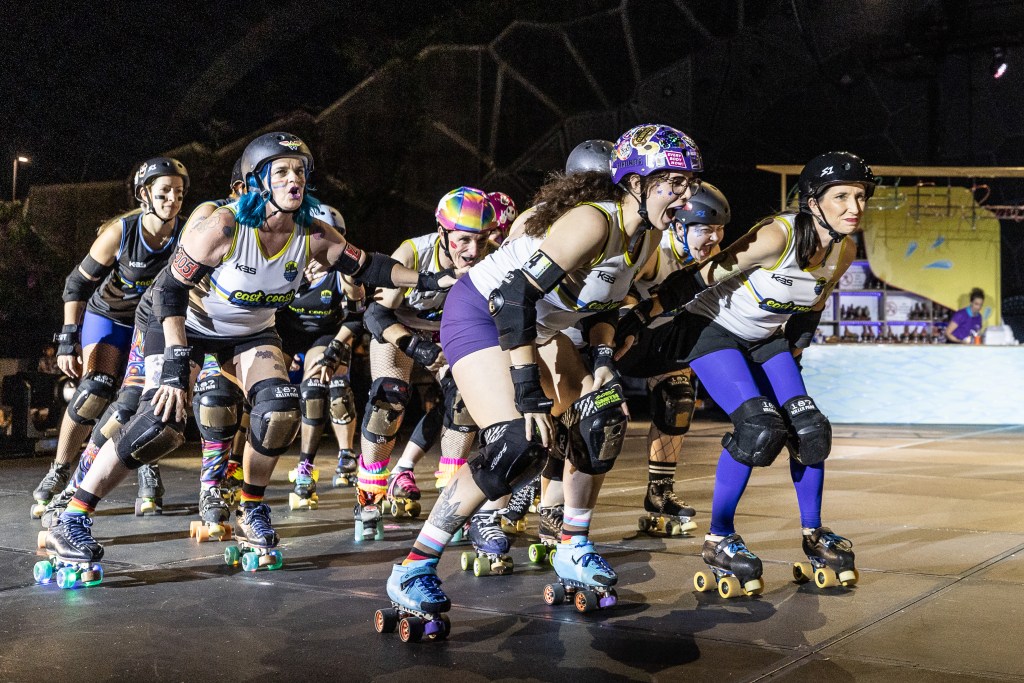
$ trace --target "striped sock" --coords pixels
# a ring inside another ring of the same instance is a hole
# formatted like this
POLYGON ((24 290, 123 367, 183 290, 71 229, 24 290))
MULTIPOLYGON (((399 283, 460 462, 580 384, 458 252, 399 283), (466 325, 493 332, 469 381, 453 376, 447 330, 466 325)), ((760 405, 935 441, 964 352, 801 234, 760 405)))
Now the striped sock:
POLYGON ((261 503, 265 496, 266 486, 259 486, 251 484, 247 482, 243 482, 241 496, 241 505, 249 504, 254 505, 261 503))
POLYGON ((674 477, 677 465, 675 462, 660 462, 649 460, 648 465, 649 481, 655 481, 674 477))
POLYGON ((69 516, 91 515, 100 501, 99 497, 79 487, 74 496, 61 516, 63 518, 69 516))
POLYGON ((374 494, 385 494, 389 472, 387 468, 388 460, 374 463, 369 463, 365 460, 363 455, 359 455, 358 482, 358 488, 374 494))
POLYGON ((217 485, 225 476, 227 468, 227 453, 230 447, 230 442, 219 440, 213 440, 201 439, 202 450, 201 473, 201 484, 206 488, 217 485))
POLYGON ((424 562, 436 566, 443 551, 453 534, 443 531, 429 522, 425 522, 409 554, 402 564, 404 566, 419 562, 424 562))
POLYGON ((449 482, 462 465, 466 463, 466 459, 459 457, 450 457, 442 455, 439 460, 439 468, 435 475, 437 480, 436 487, 442 490, 449 482))
POLYGON ((566 543, 573 542, 577 536, 588 537, 593 510, 584 508, 574 508, 566 506, 564 509, 564 515, 561 539, 562 543, 566 543))

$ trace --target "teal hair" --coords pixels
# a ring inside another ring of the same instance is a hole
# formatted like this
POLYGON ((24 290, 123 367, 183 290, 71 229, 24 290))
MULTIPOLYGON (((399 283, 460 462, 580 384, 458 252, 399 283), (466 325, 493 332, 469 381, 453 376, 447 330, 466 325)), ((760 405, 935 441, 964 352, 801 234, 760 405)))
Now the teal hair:
MULTIPOLYGON (((248 227, 257 228, 262 225, 265 220, 265 209, 267 202, 257 182, 255 177, 249 176, 247 192, 238 199, 236 217, 239 224, 248 227)), ((312 222, 312 212, 320 207, 321 202, 311 195, 308 186, 303 195, 303 200, 298 210, 293 214, 296 224, 302 227, 308 227, 312 222)), ((262 186, 267 187, 269 183, 270 164, 266 164, 262 186)))

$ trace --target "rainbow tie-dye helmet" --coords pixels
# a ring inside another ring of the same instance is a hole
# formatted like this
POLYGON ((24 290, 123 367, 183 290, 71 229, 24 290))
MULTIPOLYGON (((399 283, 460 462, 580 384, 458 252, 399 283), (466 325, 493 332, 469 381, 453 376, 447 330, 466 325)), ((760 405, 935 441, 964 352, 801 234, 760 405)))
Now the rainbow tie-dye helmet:
POLYGON ((518 215, 517 209, 511 197, 503 192, 490 192, 487 196, 495 212, 496 224, 495 226, 496 230, 503 234, 507 234, 518 215))
POLYGON ((455 189, 444 195, 438 204, 435 214, 438 224, 447 230, 480 233, 492 230, 497 227, 495 209, 487 195, 482 190, 463 186, 455 189))
POLYGON ((703 168, 702 156, 695 142, 686 134, 672 127, 658 124, 644 124, 630 129, 619 138, 614 148, 611 163, 613 183, 619 184, 627 175, 634 173, 643 176, 662 170, 701 172, 703 168))

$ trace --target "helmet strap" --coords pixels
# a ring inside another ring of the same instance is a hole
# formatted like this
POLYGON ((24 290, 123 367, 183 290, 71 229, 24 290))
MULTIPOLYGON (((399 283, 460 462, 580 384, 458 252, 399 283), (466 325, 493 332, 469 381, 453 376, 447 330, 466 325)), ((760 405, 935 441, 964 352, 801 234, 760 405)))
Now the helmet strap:
POLYGON ((167 223, 172 219, 161 216, 155 209, 150 190, 148 185, 145 185, 141 188, 139 201, 141 202, 143 209, 143 216, 151 214, 155 216, 163 223, 167 223))
POLYGON ((629 252, 634 251, 647 230, 652 230, 654 227, 649 218, 647 206, 647 189, 643 180, 641 177, 641 188, 639 196, 634 194, 628 183, 624 180, 618 184, 623 189, 638 202, 638 207, 637 212, 641 219, 641 224, 639 229, 630 240, 628 247, 629 252))
POLYGON ((447 258, 454 264, 455 262, 450 250, 448 242, 449 242, 449 236, 451 231, 438 224, 442 231, 440 238, 441 242, 442 250, 447 258))
POLYGON ((838 233, 827 221, 824 216, 823 210, 819 206, 818 213, 811 212, 811 214, 820 227, 821 227, 827 231, 831 239, 832 243, 837 243, 844 239, 845 235, 838 233))
MULTIPOLYGON (((264 182, 262 177, 256 173, 257 184, 258 182, 261 197, 265 202, 269 202, 276 210, 267 217, 267 219, 273 218, 278 213, 294 214, 301 210, 301 203, 299 208, 292 210, 286 210, 279 206, 275 200, 272 191, 264 182)), ((269 165, 268 167, 268 179, 269 177, 269 165)))

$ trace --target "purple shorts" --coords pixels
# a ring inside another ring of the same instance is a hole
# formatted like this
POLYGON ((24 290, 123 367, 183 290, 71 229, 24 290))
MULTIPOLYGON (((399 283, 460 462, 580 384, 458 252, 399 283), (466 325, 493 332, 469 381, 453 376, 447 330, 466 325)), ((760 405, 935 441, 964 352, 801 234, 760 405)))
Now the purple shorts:
POLYGON ((467 272, 450 290, 445 300, 440 332, 441 345, 449 364, 454 366, 457 361, 475 352, 486 348, 499 346, 497 328, 490 315, 487 301, 470 280, 471 275, 467 272))

